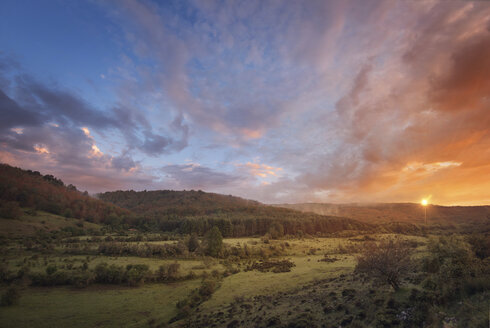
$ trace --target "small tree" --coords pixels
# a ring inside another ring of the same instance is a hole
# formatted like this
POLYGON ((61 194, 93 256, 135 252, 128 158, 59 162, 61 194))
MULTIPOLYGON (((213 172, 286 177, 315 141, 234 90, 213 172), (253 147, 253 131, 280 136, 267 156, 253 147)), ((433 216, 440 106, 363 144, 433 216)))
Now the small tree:
POLYGON ((222 236, 220 231, 218 227, 214 226, 206 235, 206 239, 207 245, 206 251, 207 255, 209 255, 213 257, 218 257, 219 254, 222 248, 222 236))
POLYGON ((187 245, 189 251, 192 252, 193 252, 198 249, 200 245, 199 242, 198 238, 196 233, 192 233, 189 238, 187 245))
POLYGON ((387 241, 382 241, 377 244, 373 242, 365 245, 361 254, 357 259, 358 263, 356 267, 356 272, 365 273, 369 276, 380 280, 387 283, 392 286, 394 290, 398 290, 400 286, 401 275, 410 267, 410 258, 412 251, 405 243, 399 240, 389 240, 387 241))
POLYGON ((273 223, 269 229, 269 231, 270 237, 273 239, 278 239, 284 236, 284 227, 278 222, 273 223))

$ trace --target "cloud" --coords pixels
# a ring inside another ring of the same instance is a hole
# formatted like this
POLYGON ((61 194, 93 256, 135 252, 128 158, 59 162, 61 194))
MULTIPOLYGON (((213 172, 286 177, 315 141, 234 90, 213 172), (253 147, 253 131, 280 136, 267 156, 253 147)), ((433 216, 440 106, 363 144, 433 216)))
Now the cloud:
POLYGON ((174 188, 183 189, 195 189, 218 190, 226 187, 230 188, 235 186, 245 179, 242 177, 235 175, 217 171, 208 167, 200 166, 199 164, 189 163, 190 164, 176 165, 170 165, 164 166, 161 170, 166 174, 167 183, 172 184, 174 188))
POLYGON ((236 164, 236 167, 243 169, 244 169, 250 174, 253 176, 258 177, 264 178, 271 177, 277 177, 283 169, 279 167, 274 167, 269 165, 257 163, 248 162, 244 164, 236 164))
POLYGON ((14 61, 0 61, 0 104, 3 118, 0 122, 0 151, 7 160, 27 158, 33 163, 40 160, 52 167, 62 164, 64 172, 75 172, 75 166, 88 165, 99 178, 105 172, 120 172, 132 187, 143 181, 149 185, 220 190, 264 201, 413 201, 426 194, 434 194, 434 201, 446 203, 490 200, 489 172, 490 77, 490 6, 486 2, 378 1, 293 1, 283 2, 243 1, 231 2, 197 1, 182 3, 125 0, 101 4, 121 34, 121 57, 104 74, 104 83, 111 83, 116 100, 106 108, 100 108, 76 93, 58 86, 39 82, 25 74, 14 61), (155 162, 185 149, 188 153, 182 155, 203 164, 180 164, 178 155, 165 161, 175 163, 154 171, 155 162), (103 136, 112 136, 104 144, 103 136))
POLYGON ((171 127, 179 138, 154 133, 152 126, 142 114, 119 105, 105 112, 97 109, 72 92, 54 85, 43 84, 22 71, 20 67, 7 60, 2 62, 3 80, 9 82, 4 84, 5 89, 0 89, 0 146, 1 160, 11 164, 54 173, 62 178, 71 178, 70 182, 92 191, 103 186, 102 180, 109 186, 123 186, 125 181, 133 185, 144 181, 148 184, 154 183, 149 174, 141 172, 141 167, 131 158, 138 152, 153 156, 180 150, 186 147, 188 134, 187 127, 182 117, 171 127), (125 150, 120 150, 121 155, 102 152, 96 142, 93 131, 102 139, 107 134, 119 133, 126 139, 125 150), (121 182, 107 182, 111 177, 121 182))

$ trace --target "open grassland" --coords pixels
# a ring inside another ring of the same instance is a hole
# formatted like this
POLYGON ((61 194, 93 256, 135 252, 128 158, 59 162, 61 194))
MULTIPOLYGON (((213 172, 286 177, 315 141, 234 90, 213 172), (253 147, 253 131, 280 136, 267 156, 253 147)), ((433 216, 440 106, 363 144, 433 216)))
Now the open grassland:
POLYGON ((175 303, 179 300, 187 296, 190 291, 199 285, 198 279, 182 283, 164 284, 150 284, 137 288, 105 286, 92 286, 82 290, 62 287, 52 288, 29 288, 23 291, 19 304, 13 307, 0 308, 0 326, 7 328, 38 327, 141 327, 153 322, 157 323, 168 322, 176 313, 175 303))
POLYGON ((23 209, 21 216, 15 220, 3 218, 0 218, 0 236, 6 238, 16 238, 34 235, 40 232, 56 231, 69 228, 76 229, 80 229, 96 231, 100 231, 101 225, 73 218, 68 218, 61 216, 41 211, 31 211, 23 209))
MULTIPOLYGON (((21 291, 22 298, 17 306, 0 308, 0 327, 65 327, 117 327, 121 326, 138 327, 144 325, 168 322, 177 312, 176 303, 200 285, 201 279, 194 279, 176 283, 167 284, 157 283, 147 284, 140 287, 125 287, 105 285, 93 285, 83 289, 78 289, 71 287, 23 287, 21 291)), ((348 273, 354 268, 354 258, 350 255, 338 255, 339 261, 328 263, 319 261, 327 250, 331 252, 340 245, 351 243, 346 239, 332 239, 322 238, 284 241, 279 239, 265 242, 258 238, 224 240, 228 245, 247 244, 251 247, 262 247, 268 249, 289 241, 293 246, 287 248, 284 256, 279 257, 290 259, 295 265, 290 272, 279 273, 251 271, 244 271, 249 261, 245 260, 235 264, 242 270, 238 273, 223 278, 219 287, 209 300, 200 305, 203 311, 214 311, 233 302, 238 297, 247 298, 293 290, 303 284, 348 273), (315 255, 310 253, 313 248, 315 255)), ((88 268, 93 269, 100 263, 114 264, 124 266, 131 264, 146 264, 153 270, 157 270, 162 264, 179 263, 181 275, 193 271, 198 275, 204 272, 220 271, 225 270, 221 260, 209 258, 191 259, 161 259, 155 258, 95 256, 89 255, 66 255, 53 253, 45 255, 27 252, 19 257, 18 253, 4 259, 10 270, 15 271, 27 266, 31 272, 44 272, 50 266, 55 266, 60 270, 70 267, 79 267, 84 263, 88 263, 88 268)))
POLYGON ((224 279, 220 288, 215 292, 210 300, 203 304, 203 311, 216 310, 225 305, 233 302, 236 298, 251 297, 262 295, 270 295, 279 292, 285 292, 294 289, 299 285, 302 285, 316 280, 339 276, 341 274, 350 272, 354 269, 355 263, 353 256, 345 256, 339 261, 333 263, 319 262, 323 255, 316 255, 306 257, 294 256, 289 258, 295 265, 290 272, 278 273, 251 271, 241 272, 224 279))
MULTIPOLYGON (((394 291, 388 285, 379 283, 355 272, 358 254, 370 242, 397 238, 409 243, 412 250, 412 259, 421 260, 429 254, 428 243, 431 236, 417 236, 386 234, 360 235, 341 238, 321 238, 313 237, 280 239, 260 238, 231 238, 222 240, 226 249, 247 249, 251 255, 240 257, 231 252, 225 258, 215 258, 188 252, 171 258, 128 256, 108 256, 95 253, 99 245, 106 243, 103 236, 99 239, 80 237, 76 243, 90 247, 81 247, 82 254, 72 254, 65 252, 73 242, 62 241, 44 252, 26 249, 21 242, 12 242, 5 246, 1 264, 14 274, 24 271, 46 275, 53 266, 59 272, 96 272, 98 266, 104 264, 125 268, 137 265, 147 266, 152 277, 143 284, 130 287, 128 283, 108 284, 93 283, 83 288, 72 286, 33 287, 26 281, 19 283, 20 299, 17 305, 0 308, 0 327, 155 327, 162 326, 180 327, 185 323, 197 327, 265 327, 270 326, 317 327, 316 323, 325 322, 348 327, 367 327, 371 324, 389 326, 411 322, 420 313, 425 316, 427 297, 423 285, 426 274, 413 269, 404 276, 401 289, 394 291), (254 264, 289 260, 293 266, 284 272, 259 271, 254 264), (155 277, 160 268, 178 264, 174 282, 163 280, 156 282, 155 277), (206 280, 217 283, 208 291, 203 290, 206 280), (195 304, 186 310, 185 304, 196 298, 195 304)), ((433 322, 443 322, 448 327, 462 327, 462 323, 477 327, 485 321, 489 294, 482 286, 483 293, 475 294, 461 302, 460 307, 450 308, 451 314, 446 314, 447 307, 441 306, 433 322), (473 317, 467 313, 477 313, 473 317)), ((148 236, 144 236, 141 242, 109 242, 115 244, 151 244, 173 246, 183 242, 177 235, 173 241, 144 241, 148 236)), ((8 286, 2 285, 0 290, 3 294, 8 286)))

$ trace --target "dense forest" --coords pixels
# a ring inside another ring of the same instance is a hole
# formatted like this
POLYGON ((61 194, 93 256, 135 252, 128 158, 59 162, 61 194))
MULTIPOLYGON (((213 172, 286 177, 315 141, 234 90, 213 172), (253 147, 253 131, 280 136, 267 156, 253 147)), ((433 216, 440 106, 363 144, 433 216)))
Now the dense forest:
POLYGON ((75 218, 106 225, 111 231, 120 231, 130 229, 136 229, 143 232, 169 232, 183 234, 197 233, 200 237, 216 225, 224 237, 262 236, 268 234, 273 237, 280 237, 286 235, 328 235, 344 231, 389 232, 403 233, 421 231, 420 227, 410 223, 390 222, 377 225, 344 217, 305 213, 296 210, 265 205, 258 202, 237 197, 200 191, 173 191, 169 190, 151 191, 119 191, 102 193, 92 197, 86 192, 78 191, 74 185, 67 185, 61 180, 51 175, 44 175, 36 171, 24 170, 1 163, 0 168, 0 216, 6 218, 19 218, 24 211, 34 211, 39 210, 69 218, 75 218))
POLYGON ((22 213, 20 208, 28 208, 32 210, 40 210, 59 215, 81 219, 91 222, 104 223, 110 223, 110 220, 127 216, 131 213, 126 210, 109 203, 90 197, 87 192, 79 192, 75 186, 71 185, 66 186, 63 181, 51 175, 42 175, 39 171, 24 170, 0 163, 0 216, 7 218, 18 218, 22 213))
POLYGON ((137 215, 133 218, 132 225, 151 230, 170 231, 177 231, 183 234, 195 233, 202 235, 214 226, 218 226, 224 237, 238 237, 269 234, 278 235, 311 234, 309 235, 332 233, 344 230, 362 230, 369 231, 374 229, 373 225, 346 218, 331 216, 325 216, 309 213, 303 213, 293 210, 268 206, 255 201, 248 200, 237 197, 199 191, 178 191, 165 190, 161 191, 119 191, 102 193, 97 195, 99 199, 113 203, 118 206, 128 209, 137 215))

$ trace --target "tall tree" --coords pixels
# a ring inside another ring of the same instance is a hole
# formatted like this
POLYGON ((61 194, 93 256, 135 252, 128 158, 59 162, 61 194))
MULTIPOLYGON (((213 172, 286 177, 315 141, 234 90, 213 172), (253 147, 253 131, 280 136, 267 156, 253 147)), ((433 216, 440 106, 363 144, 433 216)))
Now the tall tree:
POLYGON ((189 238, 187 245, 188 249, 190 252, 194 252, 195 250, 199 248, 200 244, 199 243, 198 237, 196 233, 192 233, 189 238))
POLYGON ((218 227, 214 226, 207 234, 206 236, 206 240, 207 244, 206 251, 207 254, 214 257, 218 257, 221 251, 223 242, 222 241, 222 235, 218 227))

